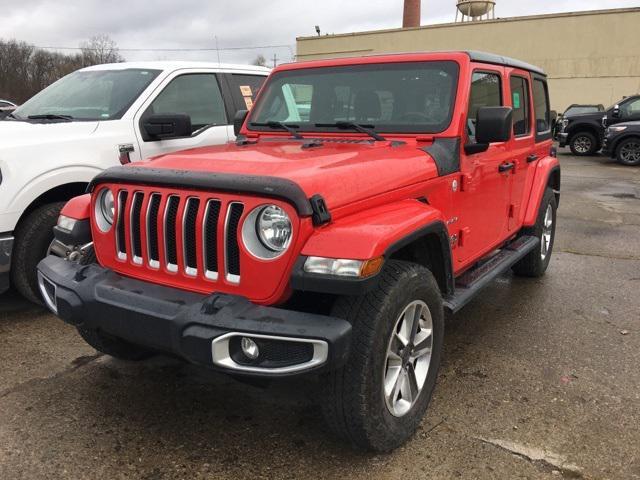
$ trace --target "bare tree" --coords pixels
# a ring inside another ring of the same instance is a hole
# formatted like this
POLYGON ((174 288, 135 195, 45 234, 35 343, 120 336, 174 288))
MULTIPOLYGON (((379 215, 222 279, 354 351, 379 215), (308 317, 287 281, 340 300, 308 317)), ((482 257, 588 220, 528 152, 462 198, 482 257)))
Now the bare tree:
POLYGON ((265 67, 267 64, 266 58, 261 54, 259 54, 254 60, 252 63, 252 65, 260 66, 265 67))
POLYGON ((84 66, 87 66, 99 64, 123 62, 124 58, 120 55, 118 47, 115 41, 111 39, 108 35, 102 34, 94 36, 88 41, 82 42, 80 46, 82 54, 84 66))

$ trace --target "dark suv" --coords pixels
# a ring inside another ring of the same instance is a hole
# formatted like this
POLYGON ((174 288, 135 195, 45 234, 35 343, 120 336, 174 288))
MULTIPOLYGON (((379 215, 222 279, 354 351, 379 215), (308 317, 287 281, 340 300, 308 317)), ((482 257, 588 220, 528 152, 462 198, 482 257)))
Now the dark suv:
POLYGON ((579 156, 591 155, 602 148, 605 130, 607 126, 619 123, 640 120, 640 95, 633 95, 623 99, 603 112, 598 112, 568 115, 561 120, 558 138, 561 147, 569 146, 573 154, 579 156))
POLYGON ((554 140, 558 140, 558 135, 560 132, 562 125, 562 120, 573 115, 587 113, 603 112, 606 110, 602 104, 572 104, 562 113, 561 113, 553 123, 553 136, 554 140))

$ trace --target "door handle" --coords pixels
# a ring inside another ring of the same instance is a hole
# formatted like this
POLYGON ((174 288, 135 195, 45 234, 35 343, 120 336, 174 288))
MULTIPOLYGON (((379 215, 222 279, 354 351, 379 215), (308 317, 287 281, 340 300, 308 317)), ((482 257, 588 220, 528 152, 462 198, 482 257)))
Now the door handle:
POLYGON ((526 160, 527 160, 527 163, 530 163, 535 161, 538 160, 538 156, 535 154, 531 154, 533 155, 529 155, 526 160))
POLYGON ((506 162, 501 164, 500 164, 498 168, 499 172, 502 173, 511 170, 515 167, 515 164, 510 162, 506 162))

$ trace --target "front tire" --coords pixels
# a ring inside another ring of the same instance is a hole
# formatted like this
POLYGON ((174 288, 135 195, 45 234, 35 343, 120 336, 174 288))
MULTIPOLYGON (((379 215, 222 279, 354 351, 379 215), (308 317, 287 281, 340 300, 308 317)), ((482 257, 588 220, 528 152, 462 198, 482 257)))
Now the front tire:
POLYGON ((361 296, 338 298, 332 315, 350 320, 353 328, 350 358, 345 366, 323 377, 323 411, 327 422, 334 432, 358 448, 381 452, 393 450, 403 444, 414 434, 422 419, 434 390, 442 352, 444 331, 444 316, 442 298, 437 282, 429 270, 419 265, 390 259, 385 266, 378 287, 370 293, 361 296))
POLYGON ((28 214, 19 224, 15 231, 15 239, 12 255, 11 280, 18 292, 31 302, 42 305, 43 301, 38 285, 37 276, 37 263, 47 255, 51 243, 54 237, 53 228, 56 224, 60 211, 66 202, 55 202, 38 207, 28 214))
POLYGON ((557 203, 555 195, 551 188, 547 188, 543 197, 540 207, 536 223, 533 227, 524 229, 521 234, 535 236, 540 240, 539 247, 533 250, 512 267, 513 270, 516 275, 530 277, 540 277, 545 273, 550 261, 554 245, 557 213, 557 203))
POLYGON ((640 165, 640 138, 630 138, 622 141, 616 150, 616 159, 620 164, 628 166, 636 166, 640 165))
POLYGON ((591 132, 578 132, 571 137, 569 144, 572 154, 576 156, 589 156, 595 154, 600 148, 597 138, 591 132))

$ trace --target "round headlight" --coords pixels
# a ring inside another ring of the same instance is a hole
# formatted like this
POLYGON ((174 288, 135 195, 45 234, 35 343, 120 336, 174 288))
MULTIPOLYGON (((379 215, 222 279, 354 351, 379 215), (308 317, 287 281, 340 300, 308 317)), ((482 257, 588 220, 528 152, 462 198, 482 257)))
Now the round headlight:
POLYGON ((265 247, 275 252, 282 252, 288 247, 291 240, 292 232, 292 226, 290 218, 283 209, 275 205, 269 205, 262 209, 257 218, 256 227, 259 238, 265 247))
POLYGON ((115 212, 115 205, 114 196, 111 190, 106 188, 99 192, 95 205, 95 220, 100 230, 105 232, 109 230, 113 224, 115 212))

